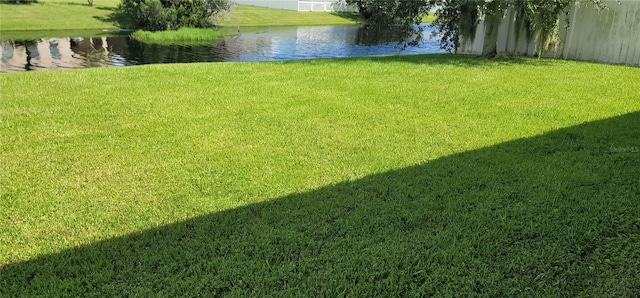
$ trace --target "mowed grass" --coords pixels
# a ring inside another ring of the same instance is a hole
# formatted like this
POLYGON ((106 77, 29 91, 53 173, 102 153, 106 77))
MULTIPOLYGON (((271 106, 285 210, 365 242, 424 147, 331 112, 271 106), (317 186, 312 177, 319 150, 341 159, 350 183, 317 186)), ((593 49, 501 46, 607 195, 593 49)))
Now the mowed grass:
MULTIPOLYGON (((119 0, 101 0, 95 1, 93 6, 89 7, 86 1, 78 0, 42 0, 37 3, 19 5, 13 4, 0 4, 0 31, 33 30, 108 29, 126 27, 126 24, 121 24, 115 16, 115 10, 120 2, 119 0)), ((234 9, 220 20, 220 26, 268 26, 350 24, 356 23, 357 15, 353 14, 337 14, 325 12, 299 12, 265 8, 240 5, 236 5, 234 9)))
POLYGON ((422 55, 258 63, 180 64, 1 74, 2 97, 0 104, 0 235, 1 290, 4 296, 150 296, 193 296, 227 294, 234 296, 479 296, 637 297, 640 293, 640 69, 630 67, 528 58, 507 63, 453 55, 422 55))
POLYGON ((120 1, 118 0, 100 0, 94 1, 94 5, 89 7, 87 1, 79 0, 41 0, 36 3, 26 4, 0 4, 0 31, 25 30, 58 30, 81 29, 109 29, 118 28, 119 24, 113 19, 112 15, 120 1))
POLYGON ((360 20, 359 14, 353 13, 341 13, 319 12, 300 12, 278 9, 267 8, 243 5, 236 5, 236 8, 230 12, 228 16, 220 22, 221 26, 233 27, 242 26, 242 27, 269 26, 304 25, 331 25, 354 24, 360 20))

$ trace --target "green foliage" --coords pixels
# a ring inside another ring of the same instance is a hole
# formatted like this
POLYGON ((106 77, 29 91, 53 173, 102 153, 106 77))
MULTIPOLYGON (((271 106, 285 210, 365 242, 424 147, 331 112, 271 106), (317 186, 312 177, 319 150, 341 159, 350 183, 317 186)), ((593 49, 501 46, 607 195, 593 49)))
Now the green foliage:
POLYGON ((392 31, 394 37, 390 41, 396 40, 401 41, 405 41, 409 38, 414 37, 408 41, 408 45, 417 44, 422 35, 422 28, 414 26, 422 23, 424 17, 432 6, 431 1, 425 0, 406 1, 402 0, 347 0, 347 4, 354 4, 358 6, 359 10, 365 21, 365 25, 371 31, 377 31, 381 34, 388 34, 392 31))
POLYGON ((472 0, 461 0, 459 1, 441 1, 437 4, 441 6, 435 11, 436 18, 432 24, 437 27, 437 34, 440 38, 440 44, 442 48, 451 52, 456 52, 460 44, 462 38, 470 38, 473 40, 480 15, 480 10, 478 4, 482 1, 472 0))
MULTIPOLYGON (((568 15, 569 13, 568 8, 576 2, 572 0, 557 0, 553 1, 543 0, 528 0, 526 1, 515 1, 509 4, 513 7, 516 14, 516 29, 517 39, 519 38, 520 30, 524 29, 527 35, 531 35, 535 40, 538 57, 553 48, 558 44, 558 33, 559 19, 562 15, 566 15, 566 20, 567 26, 570 26, 568 15)), ((592 0, 590 1, 598 10, 606 9, 606 5, 600 0, 592 0)))
POLYGON ((524 17, 527 23, 529 23, 529 31, 534 34, 536 45, 536 50, 539 56, 557 45, 557 33, 559 22, 559 17, 564 13, 568 13, 567 8, 575 1, 569 0, 548 1, 544 0, 529 0, 522 5, 525 12, 521 17, 524 17))
POLYGON ((514 28, 516 44, 522 36, 521 35, 524 31, 525 35, 526 41, 529 42, 533 36, 531 30, 532 25, 530 21, 531 18, 527 16, 529 12, 527 3, 523 1, 515 1, 512 7, 514 11, 515 17, 514 28))
POLYGON ((232 3, 227 0, 123 0, 118 8, 118 12, 130 18, 137 28, 150 31, 169 30, 175 30, 182 27, 201 28, 213 27, 214 16, 230 9, 232 3))
MULTIPOLYGON (((475 0, 432 0, 410 1, 360 0, 349 0, 349 2, 357 4, 366 20, 374 26, 396 27, 399 33, 394 40, 401 42, 412 35, 411 30, 416 30, 410 26, 416 23, 416 16, 422 15, 430 9, 436 7, 435 13, 436 17, 432 24, 438 28, 435 35, 439 37, 441 48, 455 53, 463 39, 473 41, 480 17, 485 20, 485 40, 483 54, 495 54, 497 38, 497 32, 505 10, 510 7, 516 11, 516 28, 526 30, 527 34, 535 38, 537 52, 539 56, 553 47, 557 41, 558 18, 567 12, 567 8, 576 1, 570 0, 475 0)), ((601 0, 589 0, 599 9, 606 8, 601 0)), ((520 30, 516 32, 519 38, 520 30)))
POLYGON ((483 55, 494 55, 497 39, 497 31, 506 9, 510 7, 515 10, 517 34, 519 35, 522 28, 528 33, 532 32, 536 42, 537 50, 539 55, 549 50, 557 39, 558 19, 574 1, 570 0, 559 0, 555 1, 541 0, 525 0, 521 1, 503 0, 442 0, 436 13, 438 17, 434 23, 438 26, 438 31, 443 47, 451 51, 456 51, 460 44, 460 39, 473 40, 478 19, 482 16, 485 21, 485 37, 483 55))
POLYGON ((0 0, 0 4, 28 4, 37 3, 37 0, 0 0))
POLYGON ((488 2, 485 2, 483 10, 484 11, 485 29, 485 36, 482 53, 483 56, 494 56, 497 54, 496 52, 498 36, 498 31, 504 15, 504 12, 507 7, 508 3, 503 1, 492 1, 488 2))

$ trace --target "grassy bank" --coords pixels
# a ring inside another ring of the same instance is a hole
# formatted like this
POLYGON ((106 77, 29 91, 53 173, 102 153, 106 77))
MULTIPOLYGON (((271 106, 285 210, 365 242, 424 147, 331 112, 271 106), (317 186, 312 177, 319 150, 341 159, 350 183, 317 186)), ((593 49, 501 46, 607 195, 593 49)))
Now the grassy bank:
POLYGON ((103 0, 95 1, 92 7, 88 6, 87 1, 79 0, 41 0, 36 3, 28 4, 0 4, 0 31, 27 30, 64 30, 75 29, 79 30, 94 29, 109 29, 118 28, 119 24, 113 19, 112 15, 120 0, 103 0))
MULTIPOLYGON (((114 29, 125 27, 114 15, 119 0, 108 0, 95 2, 93 7, 89 7, 85 1, 79 0, 43 0, 36 3, 26 5, 0 4, 0 36, 4 39, 27 39, 42 38, 64 33, 69 34, 69 30, 114 29)), ((239 26, 277 26, 354 24, 358 19, 356 15, 349 13, 299 12, 240 5, 236 5, 234 9, 220 21, 220 25, 225 28, 215 30, 207 29, 185 29, 177 31, 153 32, 139 31, 134 34, 135 39, 148 43, 165 44, 179 42, 197 43, 214 40, 230 32, 237 32, 239 26)), ((109 34, 97 32, 98 35, 109 34)))
MULTIPOLYGON (((0 31, 44 30, 99 29, 109 29, 118 28, 122 26, 114 16, 115 9, 120 2, 119 0, 106 0, 96 1, 93 7, 89 7, 86 1, 78 0, 42 0, 37 3, 23 5, 7 4, 0 4, 0 31)), ((352 14, 338 14, 319 12, 298 12, 248 6, 236 5, 235 9, 230 12, 226 19, 221 21, 221 26, 262 26, 352 24, 358 19, 352 14)))
POLYGON ((30 30, 8 31, 4 31, 0 32, 0 38, 4 40, 36 40, 44 38, 67 38, 71 36, 76 37, 90 37, 107 36, 105 37, 114 36, 121 36, 125 31, 116 28, 116 29, 70 30, 30 30))
POLYGON ((274 9, 242 5, 236 5, 236 7, 225 20, 221 21, 220 25, 233 27, 242 26, 276 26, 299 25, 330 25, 353 24, 360 20, 357 14, 350 13, 308 12, 300 12, 278 9, 274 9))
POLYGON ((111 296, 126 292, 132 295, 193 296, 228 293, 234 295, 369 296, 456 295, 475 294, 495 296, 637 296, 640 292, 640 100, 640 73, 637 68, 564 61, 525 59, 510 64, 462 56, 426 55, 288 62, 169 65, 0 74, 2 97, 0 106, 0 254, 2 295, 11 296, 111 296))

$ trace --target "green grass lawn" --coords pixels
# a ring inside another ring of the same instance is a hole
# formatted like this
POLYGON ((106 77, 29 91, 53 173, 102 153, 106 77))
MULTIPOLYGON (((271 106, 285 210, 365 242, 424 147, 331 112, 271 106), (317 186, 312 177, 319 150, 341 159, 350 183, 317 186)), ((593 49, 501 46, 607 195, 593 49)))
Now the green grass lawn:
MULTIPOLYGON (((87 29, 112 29, 122 26, 112 16, 120 0, 96 0, 93 7, 89 7, 86 1, 78 0, 41 0, 37 3, 20 5, 12 4, 0 4, 0 31, 29 30, 54 30, 87 29)), ((224 26, 268 26, 291 25, 317 25, 340 24, 354 24, 358 18, 352 14, 337 14, 321 12, 299 12, 239 5, 238 5, 220 23, 224 26)))
POLYGON ((424 17, 423 16, 422 22, 427 23, 431 23, 435 20, 436 16, 434 14, 430 14, 428 15, 424 17))
MULTIPOLYGON (((0 39, 29 39, 60 36, 71 36, 79 30, 85 30, 81 34, 103 35, 110 32, 85 31, 95 29, 116 29, 128 27, 120 23, 114 16, 115 9, 120 2, 119 0, 103 0, 95 1, 93 7, 89 7, 85 1, 79 0, 42 0, 37 3, 21 5, 9 4, 0 4, 0 39)), ((357 15, 350 13, 298 12, 241 5, 237 5, 234 9, 219 20, 223 30, 199 29, 189 29, 178 32, 174 31, 160 32, 148 32, 140 31, 136 33, 137 39, 145 42, 166 44, 187 41, 192 44, 206 40, 210 41, 232 32, 237 32, 236 27, 292 26, 297 25, 327 25, 354 24, 359 20, 357 15)))
POLYGON ((110 29, 117 28, 118 24, 112 20, 111 16, 120 0, 96 0, 91 8, 88 6, 87 1, 79 0, 41 0, 37 3, 27 4, 0 4, 0 30, 4 31, 19 30, 57 30, 80 29, 110 29))
POLYGON ((637 297, 640 293, 640 75, 639 68, 565 61, 528 59, 504 62, 449 55, 421 55, 258 63, 181 64, 0 74, 1 95, 0 106, 0 288, 3 296, 181 296, 228 294, 235 296, 473 296, 637 297))
POLYGON ((359 20, 357 15, 350 13, 309 12, 300 12, 278 9, 265 8, 252 6, 241 5, 237 5, 235 9, 230 13, 226 19, 221 22, 221 26, 271 26, 294 25, 329 25, 352 24, 359 20))

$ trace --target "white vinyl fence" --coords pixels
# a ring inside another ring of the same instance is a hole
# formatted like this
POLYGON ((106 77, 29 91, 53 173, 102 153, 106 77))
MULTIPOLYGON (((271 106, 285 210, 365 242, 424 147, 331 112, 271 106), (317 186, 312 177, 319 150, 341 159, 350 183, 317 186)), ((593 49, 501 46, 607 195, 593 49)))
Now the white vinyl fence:
POLYGON ((357 7, 348 5, 342 0, 270 0, 235 0, 237 4, 249 5, 298 11, 304 11, 339 12, 349 11, 353 12, 357 11, 357 7))
POLYGON ((348 5, 343 1, 326 1, 312 0, 304 1, 300 0, 298 3, 298 11, 310 11, 333 12, 342 12, 349 11, 353 12, 357 11, 357 7, 348 5))
MULTIPOLYGON (((640 1, 634 0, 605 0, 608 9, 599 11, 591 4, 581 0, 572 7, 569 15, 570 25, 567 30, 564 17, 561 17, 559 31, 560 41, 557 48, 543 56, 570 59, 636 65, 640 65, 640 1)), ((504 52, 522 55, 534 55, 536 51, 534 39, 528 41, 523 30, 516 39, 516 36, 513 11, 508 10, 500 26, 497 45, 497 53, 504 52)), ((484 24, 481 20, 473 40, 462 41, 459 51, 463 53, 481 54, 484 41, 484 24)))
POLYGON ((290 10, 297 11, 298 1, 296 0, 235 0, 234 2, 237 4, 248 5, 271 8, 290 10))

